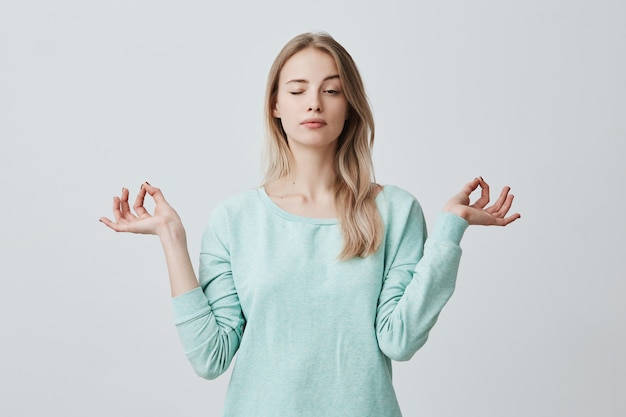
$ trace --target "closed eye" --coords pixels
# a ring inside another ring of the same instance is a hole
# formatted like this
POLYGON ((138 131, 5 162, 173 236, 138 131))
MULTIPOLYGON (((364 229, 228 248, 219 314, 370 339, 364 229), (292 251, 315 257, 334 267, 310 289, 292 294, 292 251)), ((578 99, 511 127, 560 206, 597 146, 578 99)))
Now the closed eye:
POLYGON ((330 95, 336 95, 340 94, 340 91, 331 89, 327 89, 329 90, 325 90, 325 94, 326 93, 330 95))

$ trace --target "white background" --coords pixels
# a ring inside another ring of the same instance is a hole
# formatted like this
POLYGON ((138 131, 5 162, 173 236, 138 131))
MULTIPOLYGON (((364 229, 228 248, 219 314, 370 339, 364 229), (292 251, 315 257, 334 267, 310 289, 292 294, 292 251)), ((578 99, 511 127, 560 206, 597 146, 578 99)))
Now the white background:
POLYGON ((262 109, 266 75, 274 56, 290 38, 304 31, 327 30, 350 51, 362 72, 378 125, 375 155, 377 181, 406 188, 421 200, 430 227, 441 205, 467 181, 481 174, 495 189, 511 184, 522 219, 504 229, 474 227, 466 232, 457 291, 442 314, 427 344, 410 362, 396 364, 393 377, 405 416, 616 416, 626 410, 626 276, 624 264, 624 141, 626 134, 626 7, 623 1, 377 1, 255 2, 165 1, 1 1, 0 10, 0 414, 4 416, 219 416, 229 375, 210 382, 197 378, 186 362, 172 322, 166 271, 159 243, 155 237, 115 234, 97 221, 101 215, 110 216, 111 198, 125 185, 134 194, 143 180, 162 188, 187 226, 192 259, 196 262, 201 233, 211 210, 219 200, 259 185, 261 179, 262 109))

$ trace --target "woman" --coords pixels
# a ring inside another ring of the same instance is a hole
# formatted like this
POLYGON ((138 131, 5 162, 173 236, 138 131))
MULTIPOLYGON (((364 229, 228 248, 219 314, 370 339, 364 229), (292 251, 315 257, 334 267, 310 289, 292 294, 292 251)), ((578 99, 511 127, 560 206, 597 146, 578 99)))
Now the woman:
POLYGON ((114 231, 154 234, 160 238, 166 258, 172 290, 175 321, 188 358, 197 374, 212 379, 226 371, 236 351, 238 356, 231 378, 224 416, 401 416, 391 382, 391 360, 407 360, 424 344, 439 313, 453 292, 461 251, 458 243, 469 224, 505 226, 521 216, 508 214, 513 198, 507 186, 488 209, 489 187, 481 177, 473 180, 446 203, 428 240, 421 208, 413 196, 394 186, 381 187, 373 182, 371 151, 374 134, 373 120, 358 70, 347 51, 327 34, 303 34, 291 40, 277 56, 269 74, 266 99, 268 162, 264 186, 226 200, 214 209, 202 240, 198 283, 189 257, 183 224, 160 190, 144 182, 131 212, 126 188, 114 201, 115 221, 100 219, 114 231), (154 215, 148 214, 143 203, 147 193, 156 201, 154 215), (470 206, 470 194, 480 186, 481 197, 470 206))

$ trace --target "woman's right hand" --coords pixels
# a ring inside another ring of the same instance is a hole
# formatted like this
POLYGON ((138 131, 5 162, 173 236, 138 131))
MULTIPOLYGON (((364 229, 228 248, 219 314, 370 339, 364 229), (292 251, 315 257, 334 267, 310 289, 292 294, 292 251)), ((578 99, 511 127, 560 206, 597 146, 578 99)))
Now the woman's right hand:
POLYGON ((160 189, 153 187, 148 183, 144 181, 132 207, 135 213, 131 212, 129 201, 129 190, 123 187, 121 197, 113 197, 113 213, 115 222, 106 217, 101 217, 100 221, 110 228, 117 232, 127 232, 141 234, 151 234, 161 236, 166 229, 177 228, 183 229, 181 220, 177 213, 166 201, 160 189), (148 212, 144 206, 144 200, 147 193, 155 200, 155 207, 153 216, 148 212))

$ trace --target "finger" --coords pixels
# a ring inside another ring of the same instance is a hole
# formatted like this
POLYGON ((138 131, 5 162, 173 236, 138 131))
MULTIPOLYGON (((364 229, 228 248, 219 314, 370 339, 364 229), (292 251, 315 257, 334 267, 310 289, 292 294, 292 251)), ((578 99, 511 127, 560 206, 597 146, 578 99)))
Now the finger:
POLYGON ((465 184, 460 192, 464 194, 468 197, 473 192, 474 192, 479 185, 479 180, 480 179, 476 178, 471 181, 465 184))
POLYGON ((497 219, 496 224, 496 225, 501 226, 505 226, 522 217, 519 213, 518 213, 517 213, 505 218, 501 218, 497 219))
POLYGON ((489 186, 484 180, 481 176, 476 179, 478 183, 478 184, 481 188, 481 196, 473 205, 472 203, 472 207, 480 208, 481 209, 485 207, 489 202, 490 198, 489 193, 490 193, 489 186))
MULTIPOLYGON (((492 213, 500 212, 502 207, 508 199, 508 194, 510 191, 510 187, 506 186, 502 190, 498 198, 494 204, 486 209, 487 212, 492 213)), ((508 209, 504 212, 508 211, 508 209)))
POLYGON ((120 208, 122 216, 125 216, 130 213, 130 208, 128 200, 129 194, 129 190, 125 188, 122 188, 122 192, 120 200, 120 208))
POLYGON ((163 203, 167 203, 160 189, 152 186, 147 182, 144 183, 144 188, 150 196, 154 199, 156 204, 163 203))
POLYGON ((105 217, 101 217, 99 220, 100 222, 104 224, 111 229, 115 231, 120 231, 119 228, 119 224, 114 222, 111 220, 105 217))
POLYGON ((120 223, 118 222, 114 222, 109 219, 105 217, 100 217, 99 221, 104 224, 108 227, 116 232, 134 232, 130 229, 132 228, 132 223, 128 222, 124 222, 120 223))
POLYGON ((505 197, 505 199, 503 203, 498 209, 498 210, 491 213, 494 217, 504 218, 510 209, 512 205, 514 197, 514 195, 510 194, 509 195, 505 197))
POLYGON ((120 223, 119 222, 122 217, 122 214, 120 208, 121 203, 120 202, 120 198, 114 195, 113 200, 113 205, 112 209, 116 222, 120 223))
POLYGON ((144 206, 144 202, 146 193, 146 187, 142 184, 139 192, 134 203, 133 208, 136 214, 140 217, 142 217, 149 214, 147 211, 144 206))

